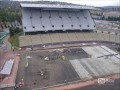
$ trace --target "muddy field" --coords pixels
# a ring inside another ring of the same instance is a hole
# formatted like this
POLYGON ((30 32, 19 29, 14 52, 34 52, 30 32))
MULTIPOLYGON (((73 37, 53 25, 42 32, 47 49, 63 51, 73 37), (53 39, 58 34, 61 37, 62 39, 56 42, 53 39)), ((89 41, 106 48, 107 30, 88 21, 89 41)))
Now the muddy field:
POLYGON ((24 86, 20 87, 18 87, 14 90, 30 90, 36 88, 40 88, 48 86, 70 82, 78 80, 80 80, 80 78, 74 69, 69 61, 70 60, 85 58, 88 58, 89 56, 84 50, 80 48, 74 49, 67 48, 69 49, 56 49, 48 51, 38 51, 26 52, 22 54, 21 59, 19 66, 18 74, 17 78, 16 85, 20 85, 19 84, 21 81, 24 82, 24 86), (28 66, 26 66, 27 60, 28 62, 28 66))

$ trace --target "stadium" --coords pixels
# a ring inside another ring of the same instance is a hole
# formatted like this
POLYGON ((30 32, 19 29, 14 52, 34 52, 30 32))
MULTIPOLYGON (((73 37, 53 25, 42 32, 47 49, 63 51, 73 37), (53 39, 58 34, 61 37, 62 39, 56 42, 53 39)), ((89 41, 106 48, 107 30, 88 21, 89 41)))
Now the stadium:
POLYGON ((105 41, 118 43, 120 42, 118 33, 96 30, 95 23, 91 16, 90 11, 91 10, 99 10, 99 9, 92 7, 88 6, 72 5, 46 4, 28 4, 22 3, 24 4, 21 4, 22 11, 22 15, 23 31, 25 36, 22 36, 19 38, 20 42, 20 47, 31 46, 41 45, 54 44, 61 43, 61 44, 73 42, 74 43, 87 41, 91 42, 92 41, 98 41, 103 42, 105 41))
MULTIPOLYGON (((72 87, 71 85, 79 84, 89 81, 96 81, 92 84, 101 85, 105 84, 106 80, 115 80, 119 78, 120 70, 120 53, 114 48, 119 48, 120 44, 120 33, 107 31, 102 31, 96 28, 96 24, 91 15, 90 10, 99 10, 99 9, 91 6, 71 4, 54 4, 45 3, 41 4, 37 3, 21 3, 22 21, 23 32, 24 34, 19 37, 19 44, 20 48, 19 52, 20 60, 18 68, 15 82, 5 87, 12 87, 16 90, 80 90, 79 86, 72 87), (117 78, 113 79, 111 75, 118 75, 117 78), (102 77, 103 82, 97 80, 102 77)), ((114 84, 111 81, 110 84, 114 84)))

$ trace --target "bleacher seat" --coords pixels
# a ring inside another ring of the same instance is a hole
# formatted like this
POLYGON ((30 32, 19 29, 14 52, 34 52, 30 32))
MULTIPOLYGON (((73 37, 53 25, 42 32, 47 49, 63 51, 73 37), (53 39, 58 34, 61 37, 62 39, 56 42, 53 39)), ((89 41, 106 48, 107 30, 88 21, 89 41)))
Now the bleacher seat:
POLYGON ((64 30, 62 31, 69 30, 83 30, 83 29, 87 30, 91 30, 95 29, 95 24, 88 10, 76 11, 70 11, 54 10, 44 10, 36 9, 32 8, 34 9, 22 9, 23 17, 22 19, 24 32, 30 32, 34 31, 32 32, 39 31, 46 31, 53 30, 51 31, 60 30, 64 30))
POLYGON ((80 21, 82 29, 86 29, 86 30, 90 28, 86 26, 88 25, 87 19, 85 19, 83 12, 79 11, 80 12, 76 12, 77 16, 77 17, 80 21))
POLYGON ((41 14, 40 16, 40 11, 36 10, 32 10, 32 24, 35 28, 34 27, 35 31, 43 31, 45 29, 42 28, 42 24, 40 18, 41 14))
POLYGON ((42 15, 42 19, 41 17, 42 24, 44 27, 46 31, 54 29, 53 28, 49 18, 50 15, 48 11, 42 11, 41 13, 42 15))
POLYGON ((68 13, 71 18, 70 18, 72 22, 73 26, 73 29, 79 29, 82 28, 78 25, 80 25, 80 23, 79 19, 77 19, 75 12, 68 12, 68 13))
POLYGON ((93 19, 92 19, 90 14, 88 10, 84 10, 83 12, 85 17, 87 17, 87 20, 89 25, 89 29, 95 29, 95 24, 93 19))
POLYGON ((63 18, 61 20, 63 21, 64 29, 69 30, 70 30, 73 28, 71 27, 72 23, 70 19, 65 11, 61 11, 63 12, 59 12, 59 15, 63 18))
POLYGON ((23 28, 25 32, 28 32, 33 31, 35 30, 31 27, 33 26, 30 18, 31 16, 31 14, 30 10, 28 10, 24 9, 23 11, 22 9, 23 14, 22 18, 23 28))

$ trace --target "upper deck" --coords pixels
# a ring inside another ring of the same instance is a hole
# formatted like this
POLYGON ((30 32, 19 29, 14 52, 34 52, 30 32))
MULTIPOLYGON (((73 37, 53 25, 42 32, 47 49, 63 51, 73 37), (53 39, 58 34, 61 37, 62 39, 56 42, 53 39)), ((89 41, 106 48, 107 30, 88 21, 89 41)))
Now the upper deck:
POLYGON ((67 5, 53 4, 36 4, 32 3, 34 4, 28 3, 21 3, 21 7, 24 8, 38 8, 51 10, 52 8, 52 10, 61 9, 65 9, 70 10, 68 9, 72 10, 70 9, 79 10, 83 9, 92 10, 99 10, 99 9, 91 6, 81 5, 67 5))

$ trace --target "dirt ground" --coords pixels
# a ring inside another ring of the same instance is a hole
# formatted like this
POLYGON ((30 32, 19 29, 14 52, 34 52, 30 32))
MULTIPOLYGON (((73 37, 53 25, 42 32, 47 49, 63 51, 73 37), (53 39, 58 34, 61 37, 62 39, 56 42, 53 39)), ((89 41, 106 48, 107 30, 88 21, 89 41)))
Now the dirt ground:
POLYGON ((78 80, 80 80, 79 76, 78 75, 74 69, 69 61, 70 60, 84 58, 90 57, 89 56, 84 50, 80 48, 74 49, 69 49, 69 48, 64 50, 62 49, 57 49, 46 51, 42 51, 38 50, 36 51, 26 52, 21 54, 21 60, 19 66, 18 74, 17 77, 16 84, 20 84, 19 83, 23 78, 24 83, 25 83, 23 87, 18 87, 14 90, 30 90, 36 88, 40 88, 48 86, 70 82, 78 80), (28 67, 25 67, 27 60, 28 60, 28 67), (30 58, 29 59, 26 59, 26 56, 30 56, 30 58))

